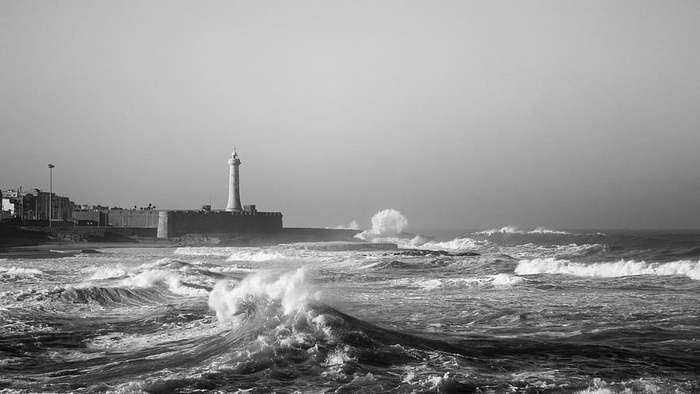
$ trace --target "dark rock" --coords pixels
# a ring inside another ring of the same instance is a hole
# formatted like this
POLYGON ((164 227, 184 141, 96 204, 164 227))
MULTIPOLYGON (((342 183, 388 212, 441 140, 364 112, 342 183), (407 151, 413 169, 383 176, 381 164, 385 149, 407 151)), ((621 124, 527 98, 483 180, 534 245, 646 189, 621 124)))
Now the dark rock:
POLYGON ((463 257, 467 257, 480 256, 480 254, 475 252, 456 252, 454 253, 445 251, 437 250, 410 249, 409 249, 407 250, 403 250, 399 252, 393 253, 393 255, 400 256, 411 256, 415 257, 430 256, 446 256, 463 257))

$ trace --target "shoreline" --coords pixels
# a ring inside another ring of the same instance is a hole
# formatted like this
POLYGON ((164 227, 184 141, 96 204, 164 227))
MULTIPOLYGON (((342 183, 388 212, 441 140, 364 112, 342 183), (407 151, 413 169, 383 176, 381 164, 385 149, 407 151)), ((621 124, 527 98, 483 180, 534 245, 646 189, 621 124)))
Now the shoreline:
POLYGON ((126 236, 114 233, 94 234, 67 229, 0 227, 0 259, 60 258, 83 253, 100 253, 95 249, 124 248, 169 248, 186 246, 231 247, 260 247, 303 242, 361 242, 354 236, 360 231, 352 230, 323 229, 313 228, 285 228, 278 232, 266 233, 232 233, 188 234, 184 236, 162 239, 152 237, 126 236))

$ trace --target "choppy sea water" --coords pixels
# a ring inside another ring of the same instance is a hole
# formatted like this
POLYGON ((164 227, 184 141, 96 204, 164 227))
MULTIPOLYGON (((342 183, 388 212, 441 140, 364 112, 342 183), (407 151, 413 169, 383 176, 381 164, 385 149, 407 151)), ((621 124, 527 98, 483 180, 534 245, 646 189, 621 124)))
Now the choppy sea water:
POLYGON ((194 247, 182 248, 107 248, 96 254, 67 254, 64 258, 0 260, 0 392, 156 392, 325 393, 330 392, 407 393, 700 393, 700 232, 572 232, 505 228, 487 231, 445 232, 435 239, 419 238, 382 239, 399 243, 399 251, 313 251, 287 246, 263 248, 194 247), (405 253, 414 249, 449 252, 424 255, 405 253), (477 252, 479 256, 463 256, 461 252, 477 252))

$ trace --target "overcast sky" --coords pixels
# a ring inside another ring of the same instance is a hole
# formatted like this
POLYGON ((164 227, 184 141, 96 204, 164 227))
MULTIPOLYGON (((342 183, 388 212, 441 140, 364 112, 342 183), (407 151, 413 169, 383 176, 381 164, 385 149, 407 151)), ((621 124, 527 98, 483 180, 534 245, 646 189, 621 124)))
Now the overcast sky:
POLYGON ((194 210, 210 201, 216 210, 227 205, 228 159, 235 144, 241 159, 241 195, 244 204, 257 204, 259 210, 283 211, 286 226, 334 226, 355 221, 368 228, 372 214, 390 207, 404 212, 411 228, 489 228, 513 225, 523 228, 700 228, 700 4, 697 0, 501 1, 58 1, 0 0, 0 188, 49 188, 48 163, 54 163, 54 191, 78 203, 194 210))

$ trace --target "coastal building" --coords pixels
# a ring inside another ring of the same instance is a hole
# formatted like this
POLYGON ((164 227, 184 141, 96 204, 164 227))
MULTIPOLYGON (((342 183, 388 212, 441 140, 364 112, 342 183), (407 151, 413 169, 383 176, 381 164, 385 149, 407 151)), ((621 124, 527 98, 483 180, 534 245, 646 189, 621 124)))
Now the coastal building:
POLYGON ((158 211, 153 207, 127 209, 115 207, 111 208, 99 205, 93 206, 84 205, 73 211, 73 221, 75 225, 80 226, 114 227, 131 228, 150 228, 154 229, 158 227, 158 211))
POLYGON ((32 225, 43 225, 39 222, 45 222, 47 225, 50 217, 53 222, 67 222, 72 221, 75 204, 67 197, 45 192, 40 189, 31 189, 28 193, 20 189, 16 190, 6 190, 2 192, 2 203, 3 219, 7 217, 20 220, 24 223, 32 225))
POLYGON ((22 189, 1 191, 3 227, 46 227, 50 224, 57 229, 52 231, 63 231, 63 236, 77 237, 76 239, 121 241, 128 237, 138 237, 168 239, 191 235, 195 237, 184 237, 183 242, 200 239, 200 235, 213 235, 212 240, 220 236, 231 241, 245 244, 249 243, 296 242, 342 241, 352 240, 357 231, 347 230, 308 228, 284 228, 282 212, 259 212, 255 204, 242 204, 240 193, 240 159, 235 149, 227 162, 229 167, 229 178, 228 203, 225 209, 215 210, 209 205, 203 205, 199 210, 159 210, 149 203, 147 207, 128 209, 98 205, 75 205, 69 198, 35 189, 25 193, 22 189))
POLYGON ((13 208, 13 206, 9 205, 9 199, 7 208, 5 205, 5 201, 3 197, 3 193, 1 189, 0 191, 0 221, 3 220, 8 219, 12 217, 11 214, 10 208, 14 209, 13 208))
POLYGON ((107 211, 108 221, 108 226, 117 227, 140 228, 157 228, 158 226, 159 214, 157 210, 151 209, 119 209, 111 209, 107 211))

